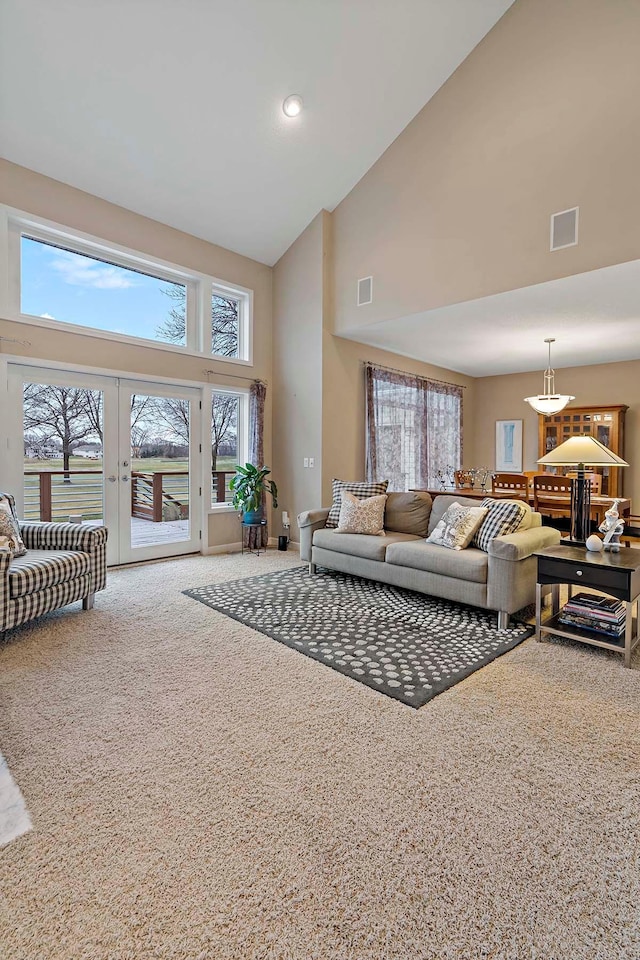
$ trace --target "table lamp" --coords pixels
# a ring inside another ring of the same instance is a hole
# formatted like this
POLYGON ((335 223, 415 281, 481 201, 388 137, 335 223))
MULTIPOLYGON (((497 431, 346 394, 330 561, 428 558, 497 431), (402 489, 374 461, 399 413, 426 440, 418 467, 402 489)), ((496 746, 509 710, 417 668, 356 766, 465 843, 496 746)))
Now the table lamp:
POLYGON ((583 546, 590 532, 590 484, 585 475, 586 466, 615 467, 625 467, 630 465, 615 454, 595 438, 589 435, 573 436, 557 446, 549 453, 537 461, 538 464, 549 466, 574 466, 577 470, 577 479, 571 481, 571 526, 570 543, 583 546))

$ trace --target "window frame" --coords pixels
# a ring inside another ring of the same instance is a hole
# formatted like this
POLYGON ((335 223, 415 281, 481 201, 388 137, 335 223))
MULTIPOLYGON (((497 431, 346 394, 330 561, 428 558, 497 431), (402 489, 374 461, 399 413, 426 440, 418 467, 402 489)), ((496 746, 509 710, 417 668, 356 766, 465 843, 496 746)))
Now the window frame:
POLYGON ((6 291, 2 298, 6 304, 5 314, 8 319, 27 324, 121 343, 243 366, 253 366, 253 293, 251 289, 228 283, 210 275, 204 274, 114 243, 109 243, 91 235, 2 206, 2 232, 6 249, 6 291), (186 343, 182 345, 94 328, 90 326, 53 320, 21 312, 21 240, 23 236, 46 244, 50 244, 127 269, 135 270, 160 280, 185 285, 187 292, 186 327, 186 343), (211 352, 211 297, 215 292, 239 301, 238 357, 227 357, 211 352))

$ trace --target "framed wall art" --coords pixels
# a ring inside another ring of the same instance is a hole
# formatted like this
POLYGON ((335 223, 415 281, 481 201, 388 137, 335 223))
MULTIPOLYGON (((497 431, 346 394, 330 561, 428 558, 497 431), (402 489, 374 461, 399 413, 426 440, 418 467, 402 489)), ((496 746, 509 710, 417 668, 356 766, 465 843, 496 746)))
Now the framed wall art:
POLYGON ((521 472, 523 468, 522 451, 523 420, 496 420, 496 472, 521 472))

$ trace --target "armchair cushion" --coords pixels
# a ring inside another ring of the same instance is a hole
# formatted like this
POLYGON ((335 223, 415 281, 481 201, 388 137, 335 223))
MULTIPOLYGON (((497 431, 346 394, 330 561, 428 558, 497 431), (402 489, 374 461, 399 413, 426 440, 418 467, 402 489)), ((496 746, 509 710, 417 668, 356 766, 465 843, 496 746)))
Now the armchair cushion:
POLYGON ((9 568, 8 576, 9 584, 9 597, 13 599, 35 593, 54 585, 66 582, 91 573, 90 553, 78 551, 63 551, 33 550, 23 557, 15 558, 9 568))

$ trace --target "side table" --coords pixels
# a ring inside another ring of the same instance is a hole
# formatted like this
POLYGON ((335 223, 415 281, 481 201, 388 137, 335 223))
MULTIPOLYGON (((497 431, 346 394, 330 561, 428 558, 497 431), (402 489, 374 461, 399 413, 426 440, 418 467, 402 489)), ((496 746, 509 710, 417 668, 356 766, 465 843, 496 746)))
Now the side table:
POLYGON ((538 559, 536 598, 536 639, 541 640, 544 635, 556 635, 620 653, 624 656, 624 667, 630 667, 631 656, 639 641, 638 628, 638 601, 640 594, 640 550, 624 548, 618 553, 605 552, 595 553, 580 547, 559 545, 545 548, 535 553, 538 559), (568 584, 570 597, 573 586, 583 587, 615 597, 624 602, 626 614, 624 637, 617 640, 567 624, 559 623, 559 588, 561 584, 568 584), (550 586, 552 597, 552 613, 549 619, 542 621, 542 598, 550 586), (636 609, 635 617, 633 611, 634 605, 636 609))
MULTIPOLYGON (((245 530, 258 529, 265 527, 267 523, 266 519, 253 523, 246 523, 241 520, 241 551, 243 555, 245 551, 244 538, 245 530)), ((260 544, 254 551, 249 545, 247 548, 247 552, 254 553, 258 556, 260 555, 260 544)))

